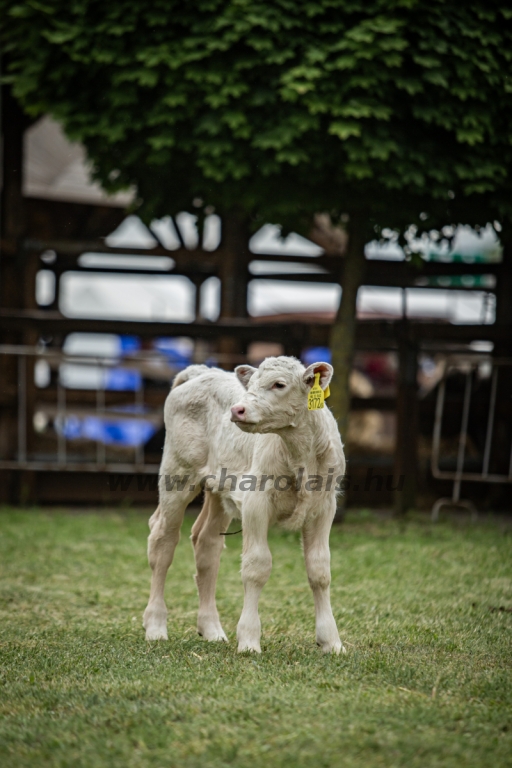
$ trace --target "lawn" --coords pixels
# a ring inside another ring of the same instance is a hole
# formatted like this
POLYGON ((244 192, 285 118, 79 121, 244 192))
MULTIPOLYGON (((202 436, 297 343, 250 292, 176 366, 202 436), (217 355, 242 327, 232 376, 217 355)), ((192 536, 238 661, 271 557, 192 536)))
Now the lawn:
POLYGON ((348 654, 339 657, 323 656, 314 643, 313 609, 297 535, 274 530, 270 537, 275 569, 260 601, 263 630, 262 656, 236 655, 235 630, 242 602, 239 563, 241 536, 229 537, 222 561, 218 593, 219 610, 230 644, 208 644, 195 634, 196 599, 192 550, 188 538, 192 520, 187 519, 168 582, 169 642, 146 644, 140 622, 150 583, 145 557, 146 517, 137 512, 74 513, 39 510, 20 511, 0 509, 0 765, 4 768, 31 766, 185 767, 277 767, 478 766, 511 766, 511 709, 512 529, 505 521, 433 524, 419 517, 405 524, 379 519, 368 513, 353 517, 332 532, 333 609, 348 654))

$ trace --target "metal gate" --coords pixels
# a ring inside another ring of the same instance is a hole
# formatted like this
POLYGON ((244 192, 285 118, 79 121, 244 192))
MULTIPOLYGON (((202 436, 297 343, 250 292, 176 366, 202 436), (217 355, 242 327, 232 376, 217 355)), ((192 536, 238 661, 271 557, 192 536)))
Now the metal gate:
MULTIPOLYGON (((512 438, 508 451, 508 473, 490 471, 490 461, 494 448, 495 426, 497 407, 497 395, 500 377, 512 375, 512 359, 494 359, 488 357, 483 359, 466 358, 448 362, 438 390, 435 417, 431 458, 431 473, 436 479, 453 480, 453 489, 451 498, 439 498, 432 507, 432 519, 437 521, 441 507, 448 506, 466 508, 475 516, 477 512, 473 502, 460 499, 461 482, 498 483, 512 483, 512 438), (483 365, 488 367, 490 376, 490 390, 485 433, 485 440, 480 471, 466 471, 465 466, 468 437, 468 428, 475 377, 483 365), (462 405, 462 412, 455 471, 449 471, 439 468, 442 460, 441 451, 442 426, 445 407, 447 380, 455 370, 466 375, 462 405)), ((512 426, 509 412, 506 416, 509 425, 512 426)), ((512 397, 512 389, 509 396, 512 397)))
POLYGON ((163 403, 175 371, 165 366, 165 360, 151 353, 138 360, 72 355, 57 350, 17 345, 0 345, 0 365, 4 365, 8 357, 16 359, 17 379, 16 429, 11 432, 18 445, 9 446, 9 456, 0 459, 0 469, 47 471, 138 473, 158 474, 159 463, 147 463, 142 440, 137 442, 114 460, 107 458, 108 446, 100 439, 82 440, 82 452, 70 451, 70 440, 66 427, 71 417, 95 419, 97 423, 130 421, 131 424, 153 424, 157 430, 163 423, 163 403), (89 388, 86 405, 80 404, 78 395, 72 404, 68 402, 70 390, 63 383, 61 373, 63 365, 81 366, 85 369, 95 368, 103 372, 112 370, 130 372, 137 375, 138 386, 118 398, 126 403, 117 409, 108 405, 104 376, 98 376, 100 385, 96 388, 89 388), (39 389, 34 385, 34 366, 42 360, 49 370, 57 371, 56 380, 42 406, 37 403, 39 389), (40 414, 48 416, 51 423, 49 445, 52 450, 44 452, 31 448, 30 443, 34 443, 35 422, 40 414), (147 403, 144 383, 149 377, 166 383, 158 402, 147 403))

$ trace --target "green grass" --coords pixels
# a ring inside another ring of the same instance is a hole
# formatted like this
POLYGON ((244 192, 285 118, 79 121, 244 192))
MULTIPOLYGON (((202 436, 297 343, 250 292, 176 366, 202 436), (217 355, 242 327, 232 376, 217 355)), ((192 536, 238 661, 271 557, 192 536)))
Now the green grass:
POLYGON ((511 529, 501 522, 432 525, 420 518, 403 526, 368 515, 352 519, 332 532, 333 608, 348 654, 338 657, 323 656, 314 643, 313 609, 297 535, 275 531, 270 536, 275 568, 262 596, 263 655, 237 655, 234 638, 243 595, 239 574, 240 537, 228 538, 219 581, 218 604, 230 645, 205 643, 195 632, 196 599, 188 519, 167 584, 170 642, 147 645, 140 624, 150 582, 145 558, 146 518, 137 513, 74 514, 2 509, 0 513, 0 764, 3 768, 30 766, 186 767, 257 766, 339 766, 373 768, 377 766, 511 766, 510 612, 491 609, 512 606, 511 529))

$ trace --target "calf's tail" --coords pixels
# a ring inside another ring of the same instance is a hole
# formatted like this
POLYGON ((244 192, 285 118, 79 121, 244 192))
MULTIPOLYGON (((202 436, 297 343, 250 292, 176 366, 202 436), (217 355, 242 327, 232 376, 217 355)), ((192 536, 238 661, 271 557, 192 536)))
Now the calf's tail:
POLYGON ((172 384, 171 389, 172 390, 178 386, 193 378, 201 375, 206 372, 210 370, 207 365, 192 365, 179 372, 175 377, 172 384))

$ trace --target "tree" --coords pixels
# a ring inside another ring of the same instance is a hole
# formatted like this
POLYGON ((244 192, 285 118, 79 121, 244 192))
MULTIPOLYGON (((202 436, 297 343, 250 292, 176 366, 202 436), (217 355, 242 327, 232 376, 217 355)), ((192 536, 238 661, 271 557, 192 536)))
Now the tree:
POLYGON ((455 0, 368 0, 271 0, 200 0, 194 3, 160 0, 142 4, 128 0, 106 3, 95 0, 21 0, 17 4, 0 0, 6 80, 29 115, 51 114, 62 123, 69 136, 84 143, 96 178, 110 192, 134 184, 138 191, 138 211, 145 220, 190 208, 191 201, 214 207, 242 230, 269 221, 306 233, 314 212, 327 211, 334 222, 345 221, 350 235, 343 297, 333 335, 333 358, 338 374, 332 402, 343 425, 347 414, 348 372, 352 354, 355 301, 364 266, 363 244, 389 227, 401 231, 414 222, 421 229, 452 223, 484 224, 497 218, 506 226, 512 221, 510 115, 512 111, 512 11, 504 1, 460 3, 455 0))

